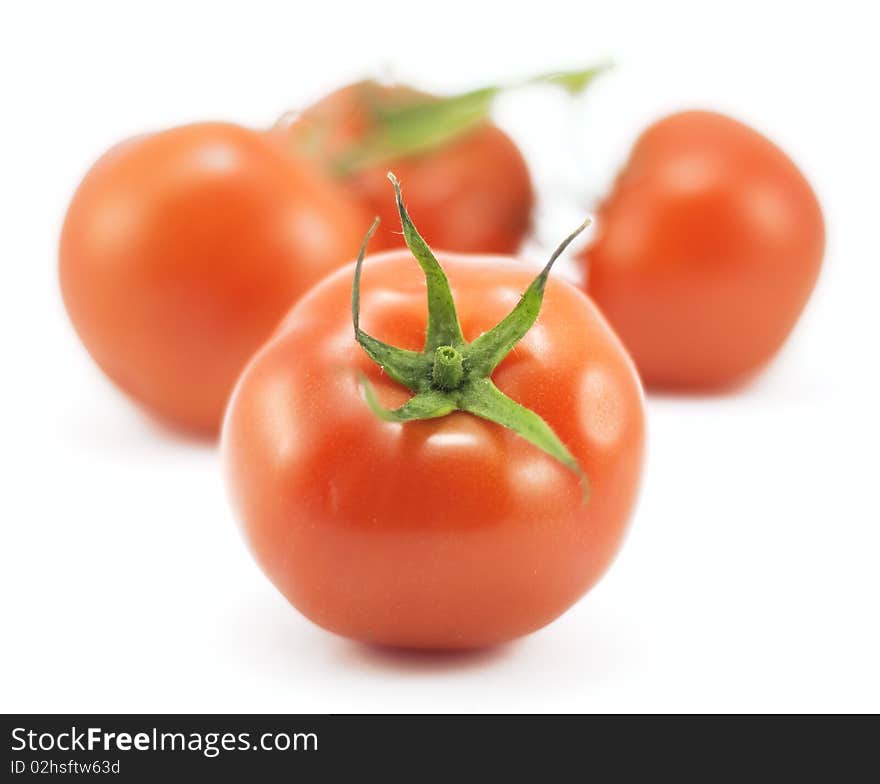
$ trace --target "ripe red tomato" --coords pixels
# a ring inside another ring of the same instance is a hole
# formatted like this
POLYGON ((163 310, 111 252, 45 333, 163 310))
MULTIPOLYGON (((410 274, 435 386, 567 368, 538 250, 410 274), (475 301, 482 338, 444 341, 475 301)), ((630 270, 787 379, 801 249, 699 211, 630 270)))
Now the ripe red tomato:
MULTIPOLYGON (((383 219, 373 243, 374 249, 404 247, 393 201, 387 198, 386 172, 391 167, 407 186, 408 207, 423 236, 434 247, 463 252, 511 253, 517 250, 529 228, 534 197, 529 172, 519 149, 504 132, 487 121, 447 142, 418 154, 384 159, 338 178, 342 184, 370 213, 383 219)), ((272 132, 289 147, 313 157, 331 171, 336 161, 362 142, 376 127, 376 112, 431 100, 431 96, 402 85, 387 86, 369 80, 341 88, 306 110, 291 124, 282 123, 272 132)))
POLYGON ((110 150, 91 168, 74 196, 63 227, 60 246, 60 280, 67 311, 86 348, 111 379, 148 410, 180 428, 215 433, 235 380, 252 353, 264 342, 291 304, 317 280, 355 257, 369 218, 311 164, 281 153, 264 135, 230 124, 191 125, 135 138, 110 150))
POLYGON ((628 162, 598 213, 598 239, 583 255, 588 290, 628 347, 647 386, 708 391, 738 385, 759 370, 782 346, 805 305, 817 279, 824 248, 824 225, 820 207, 811 187, 793 163, 778 147, 749 127, 719 114, 692 111, 669 116, 647 129, 635 145, 628 162))
MULTIPOLYGON (((560 615, 598 580, 618 550, 637 489, 643 449, 643 400, 635 369, 618 340, 590 300, 568 283, 550 279, 539 319, 496 369, 491 379, 510 398, 543 417, 587 474, 591 490, 586 502, 576 474, 511 430, 462 411, 422 421, 382 422, 365 403, 358 380, 365 373, 383 405, 401 405, 413 395, 368 357, 351 332, 352 266, 328 277, 301 299, 242 375, 228 409, 221 442, 232 497, 253 553, 270 579, 295 607, 321 627, 360 641, 404 647, 450 649, 492 645, 536 630, 560 615)), ((377 339, 417 352, 426 338, 425 277, 408 251, 392 251, 367 261, 361 285, 361 327, 377 339)), ((464 338, 471 340, 488 331, 509 312, 532 281, 535 271, 516 258, 438 254, 450 281, 464 338)))

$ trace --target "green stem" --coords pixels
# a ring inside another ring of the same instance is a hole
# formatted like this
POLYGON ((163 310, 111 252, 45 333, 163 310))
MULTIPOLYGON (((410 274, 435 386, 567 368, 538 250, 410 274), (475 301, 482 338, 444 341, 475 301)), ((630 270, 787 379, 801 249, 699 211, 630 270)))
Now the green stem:
POLYGON ((347 150, 332 163, 332 169, 339 176, 349 175, 367 167, 426 152, 443 146, 486 122, 494 99, 500 93, 531 85, 542 84, 559 86, 574 95, 584 91, 595 78, 609 68, 607 63, 584 69, 542 74, 503 84, 492 85, 443 98, 429 98, 391 107, 384 107, 377 104, 370 107, 375 123, 373 130, 355 146, 347 150))
POLYGON ((391 378, 409 388, 415 394, 403 406, 392 410, 382 408, 366 378, 362 380, 366 404, 381 419, 398 422, 436 418, 457 411, 464 411, 506 427, 560 462, 581 480, 586 498, 588 482, 578 462, 548 424, 537 413, 522 406, 502 393, 491 380, 492 372, 529 330, 537 318, 542 304, 546 282, 553 264, 576 236, 589 224, 587 220, 564 240, 509 314, 493 328, 469 344, 462 335, 454 302, 446 275, 411 221, 403 202, 400 186, 393 174, 388 174, 394 188, 407 245, 422 267, 427 283, 428 315, 425 344, 421 352, 406 350, 386 344, 367 334, 359 327, 360 281, 367 243, 378 222, 373 224, 365 239, 356 263, 352 292, 352 313, 355 337, 364 350, 391 378))
POLYGON ((456 389, 460 386, 464 376, 463 359, 458 350, 450 346, 439 346, 435 352, 432 373, 432 381, 435 386, 448 391, 456 389))

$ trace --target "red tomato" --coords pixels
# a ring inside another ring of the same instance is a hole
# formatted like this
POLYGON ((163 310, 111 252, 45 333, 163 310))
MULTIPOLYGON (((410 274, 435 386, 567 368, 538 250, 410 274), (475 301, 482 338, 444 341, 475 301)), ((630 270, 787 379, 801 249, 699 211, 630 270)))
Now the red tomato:
MULTIPOLYGON (((529 228, 534 197, 529 172, 519 149, 505 133, 488 122, 422 154, 384 160, 340 178, 342 185, 373 215, 381 216, 382 223, 372 245, 373 249, 404 247, 393 202, 387 196, 387 170, 392 169, 407 186, 408 207, 424 238, 434 247, 463 252, 511 253, 517 250, 529 228)), ((362 142, 374 128, 376 108, 397 107, 432 98, 407 86, 385 86, 368 80, 339 89, 302 113, 291 125, 281 125, 272 132, 289 146, 315 158, 330 169, 338 157, 362 142)))
MULTIPOLYGON (((277 332, 246 368, 230 403, 223 430, 223 451, 232 497, 252 551, 267 575, 293 605, 322 628, 369 643, 421 648, 456 649, 496 644, 538 629, 560 615, 598 580, 619 548, 638 486, 643 448, 643 401, 635 370, 620 343, 592 303, 572 285, 551 278, 538 320, 495 371, 492 379, 504 393, 544 418, 589 476, 591 492, 586 502, 577 475, 512 431, 468 413, 456 412, 442 418, 401 423, 381 422, 367 406, 359 386, 360 373, 368 376, 383 406, 400 405, 413 395, 370 360, 352 335, 352 266, 325 279, 295 306, 277 332)), ((361 285, 361 327, 381 341, 419 351, 426 331, 425 278, 409 252, 393 251, 367 261, 361 285)), ((464 337, 470 341, 502 320, 531 282, 535 271, 514 258, 442 254, 437 255, 450 280, 464 337)))
POLYGON ((110 150, 89 171, 73 198, 63 228, 60 247, 60 283, 68 313, 84 344, 109 377, 150 412, 181 428, 216 433, 233 383, 251 354, 264 342, 292 303, 325 273, 354 259, 369 218, 312 165, 283 154, 262 135, 231 124, 194 124, 132 139, 110 150))
POLYGON ((689 111, 663 119, 642 133, 612 191, 598 211, 599 237, 583 256, 589 291, 629 349, 647 386, 697 390, 726 388, 745 381, 770 360, 785 341, 807 301, 817 278, 824 250, 824 225, 820 207, 811 187, 790 159, 777 147, 749 127, 716 113, 689 111))

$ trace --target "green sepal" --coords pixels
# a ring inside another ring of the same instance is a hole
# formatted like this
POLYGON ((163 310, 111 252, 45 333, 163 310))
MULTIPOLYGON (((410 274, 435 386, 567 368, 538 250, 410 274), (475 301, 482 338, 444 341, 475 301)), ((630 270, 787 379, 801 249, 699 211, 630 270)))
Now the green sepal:
POLYGON ((360 299, 360 285, 363 263, 368 243, 380 223, 380 219, 376 217, 364 238, 357 258, 352 291, 352 314, 355 338, 370 358, 383 368, 392 379, 416 391, 430 388, 431 372, 433 358, 428 358, 422 353, 391 346, 371 336, 359 328, 360 299))
POLYGON ((418 393, 397 409, 386 409, 379 403, 372 385, 367 378, 363 376, 361 383, 366 403, 373 413, 380 419, 391 422, 400 422, 444 417, 458 408, 451 400, 446 392, 431 390, 418 393))
POLYGON ((558 246, 541 272, 530 285, 510 314, 491 330, 481 335, 469 344, 466 353, 469 368, 473 373, 488 376, 534 324, 540 311, 547 279, 554 263, 574 239, 591 223, 587 219, 558 246))
POLYGON ((388 176, 393 186, 406 244, 420 265, 426 278, 428 305, 428 319, 425 344, 424 348, 425 352, 432 352, 439 347, 447 345, 457 348, 465 343, 461 330, 452 293, 445 273, 430 249, 413 224, 403 203, 400 185, 396 177, 390 171, 388 176))
POLYGON ((553 457, 578 476, 582 483, 585 499, 588 495, 589 489, 588 480, 577 461, 545 420, 533 411, 517 403, 499 390, 488 377, 469 383, 468 394, 461 400, 461 409, 484 419, 494 422, 514 431, 520 436, 553 457))
POLYGON ((578 95, 588 87, 597 76, 612 68, 612 64, 607 62, 586 69, 571 71, 553 72, 537 76, 525 82, 527 84, 553 84, 561 87, 573 95, 578 95))
POLYGON ((371 359, 383 368, 389 377, 415 391, 431 388, 431 372, 433 363, 426 358, 424 354, 394 347, 384 343, 360 330, 356 334, 356 339, 371 359))

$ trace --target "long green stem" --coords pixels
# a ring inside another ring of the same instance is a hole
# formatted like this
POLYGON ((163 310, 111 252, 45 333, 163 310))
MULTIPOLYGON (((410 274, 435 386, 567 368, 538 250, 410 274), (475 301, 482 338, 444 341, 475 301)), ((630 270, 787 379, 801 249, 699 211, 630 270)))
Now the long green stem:
POLYGON ((543 84, 559 86, 574 95, 584 91, 596 77, 609 68, 609 64, 601 64, 590 68, 542 74, 503 84, 492 85, 442 98, 429 97, 400 105, 386 106, 377 103, 368 107, 374 119, 374 129, 356 145, 339 156, 333 163, 333 170, 340 175, 347 175, 367 167, 426 152, 443 146, 481 125, 487 120, 493 101, 500 93, 531 85, 543 84))

